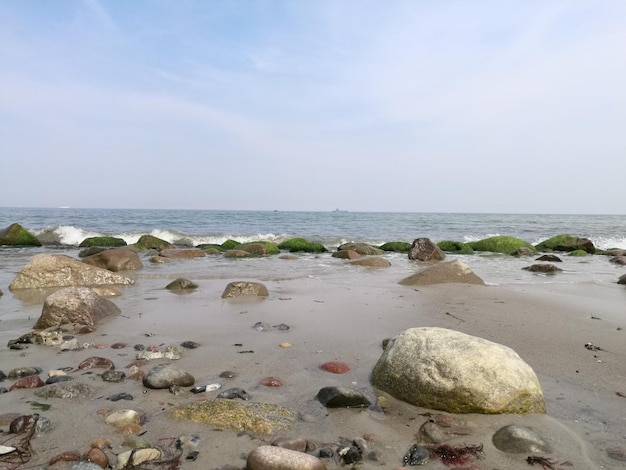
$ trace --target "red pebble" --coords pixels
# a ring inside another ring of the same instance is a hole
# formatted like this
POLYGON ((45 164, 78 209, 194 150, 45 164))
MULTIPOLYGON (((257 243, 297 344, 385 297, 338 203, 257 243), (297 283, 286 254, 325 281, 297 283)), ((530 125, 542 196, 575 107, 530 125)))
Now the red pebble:
POLYGON ((268 377, 260 381, 262 385, 270 387, 281 387, 283 384, 281 380, 275 377, 268 377))
POLYGON ((10 388, 10 390, 19 389, 37 388, 45 385, 44 381, 37 375, 33 375, 24 377, 17 380, 10 388))
POLYGON ((331 361, 325 363, 320 366, 320 368, 328 372, 336 374, 342 374, 346 373, 350 371, 350 367, 346 363, 337 361, 331 361))

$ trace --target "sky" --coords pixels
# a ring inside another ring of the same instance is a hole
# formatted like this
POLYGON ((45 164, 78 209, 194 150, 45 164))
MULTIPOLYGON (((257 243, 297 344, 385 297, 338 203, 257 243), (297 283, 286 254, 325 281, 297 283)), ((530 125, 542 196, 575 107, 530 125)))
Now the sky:
POLYGON ((1 0, 0 5, 0 207, 37 207, 296 210, 625 214, 624 183, 626 176, 626 1, 620 0, 298 0, 1 0))

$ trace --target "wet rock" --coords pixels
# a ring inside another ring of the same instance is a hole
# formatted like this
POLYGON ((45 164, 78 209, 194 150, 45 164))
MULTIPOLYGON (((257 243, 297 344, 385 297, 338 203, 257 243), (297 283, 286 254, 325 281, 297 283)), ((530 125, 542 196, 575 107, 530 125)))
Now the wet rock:
POLYGON ((97 463, 89 461, 81 461, 81 462, 74 464, 71 468, 70 466, 70 470, 101 470, 102 468, 97 463))
POLYGON ((377 268, 388 267, 392 265, 387 259, 377 256, 365 256, 357 259, 353 259, 348 262, 349 264, 366 267, 377 268))
POLYGON ((68 287, 59 290, 48 296, 44 302, 41 315, 35 325, 34 329, 43 329, 68 324, 94 325, 100 320, 109 316, 119 314, 121 311, 113 302, 98 295, 91 289, 87 287, 68 287))
POLYGON ((362 255, 353 250, 340 250, 335 252, 330 255, 334 258, 343 259, 347 259, 352 260, 360 258, 362 255))
POLYGON ((133 466, 137 466, 145 462, 161 459, 163 452, 157 448, 144 448, 140 449, 136 449, 124 452, 117 456, 117 468, 119 469, 124 468, 129 463, 133 466))
POLYGON ((40 415, 38 419, 35 427, 36 431, 36 433, 41 434, 43 434, 49 432, 54 428, 54 424, 51 420, 44 416, 40 415))
POLYGON ((269 377, 262 379, 259 384, 269 387, 282 387, 283 384, 282 380, 276 377, 269 377))
POLYGON ((271 445, 300 452, 307 452, 307 443, 306 439, 302 438, 284 437, 280 437, 271 441, 271 445))
POLYGON ((433 242, 428 238, 418 238, 413 241, 408 253, 409 260, 428 261, 440 261, 446 258, 445 253, 433 242))
POLYGON ((403 464, 412 466, 423 465, 429 461, 429 451, 424 447, 417 444, 413 444, 409 449, 403 458, 403 464))
POLYGON ((181 358, 183 353, 183 349, 177 346, 171 345, 163 349, 149 347, 144 350, 140 351, 136 354, 136 359, 141 360, 148 360, 160 359, 177 360, 181 358))
POLYGON ((113 362, 109 359, 103 357, 93 356, 84 360, 78 365, 77 369, 82 370, 94 368, 98 368, 114 370, 115 366, 113 362))
POLYGON ((4 372, 0 370, 0 382, 4 381, 7 377, 4 372))
POLYGON ((170 263, 172 260, 173 259, 161 256, 153 256, 149 258, 149 260, 150 262, 156 264, 161 264, 170 263))
POLYGON ((143 385, 148 388, 155 389, 167 389, 174 384, 183 387, 193 386, 195 379, 191 374, 184 370, 173 366, 170 364, 162 364, 154 367, 148 372, 143 379, 143 385))
POLYGON ((332 361, 321 364, 320 367, 321 369, 335 374, 342 374, 346 373, 350 371, 350 367, 346 363, 338 361, 332 361))
POLYGON ((190 249, 180 249, 175 248, 171 249, 162 249, 159 256, 168 258, 177 259, 189 259, 203 257, 207 256, 203 250, 194 248, 190 249))
POLYGON ((561 257, 560 259, 557 255, 551 254, 544 254, 537 258, 536 257, 536 261, 549 262, 562 262, 561 257))
POLYGON ((125 392, 119 392, 121 393, 116 393, 108 397, 107 400, 109 400, 115 402, 121 400, 133 400, 134 398, 133 396, 125 392))
POLYGON ((9 371, 8 378, 12 380, 21 378, 33 375, 39 375, 43 370, 38 367, 21 367, 19 368, 15 368, 9 371))
POLYGON ((75 380, 71 381, 49 385, 34 392, 35 395, 41 398, 81 399, 90 398, 95 392, 95 388, 88 384, 75 380))
POLYGON ((198 288, 198 284, 195 283, 187 279, 183 278, 178 278, 168 284, 165 288, 172 291, 190 291, 198 288))
POLYGON ((420 285, 428 285, 446 283, 459 283, 479 285, 484 285, 484 281, 479 277, 465 264, 457 259, 452 261, 439 263, 428 267, 400 281, 401 285, 411 286, 420 285))
POLYGON ((272 328, 271 327, 268 323, 262 322, 258 322, 254 324, 252 328, 257 331, 268 331, 272 328))
POLYGON ((118 342, 111 345, 111 349, 123 349, 127 347, 128 346, 124 343, 118 342))
POLYGON ((9 389, 11 391, 15 389, 24 389, 44 387, 45 383, 38 375, 28 375, 30 376, 23 377, 19 379, 15 382, 13 384, 9 389))
POLYGON ((515 425, 508 425, 498 430, 493 436, 492 441, 495 447, 502 452, 511 453, 527 453, 550 452, 550 449, 540 436, 532 430, 526 427, 515 425))
POLYGON ((252 282, 236 281, 228 284, 222 294, 221 298, 231 298, 245 296, 267 297, 269 293, 266 286, 260 283, 252 282))
POLYGON ((55 287, 104 285, 129 285, 134 283, 133 279, 103 269, 87 265, 71 257, 63 255, 40 254, 33 257, 16 277, 9 287, 10 290, 55 287))
POLYGON ((48 377, 45 382, 47 385, 54 384, 62 382, 74 380, 75 379, 71 376, 65 375, 55 375, 48 377))
POLYGON ((143 268, 143 264, 140 259, 137 253, 131 249, 127 248, 112 248, 83 258, 82 262, 86 264, 114 272, 136 270, 143 268))
POLYGON ((106 382, 117 383, 121 382, 125 379, 126 375, 123 371, 115 370, 110 370, 103 372, 101 375, 102 380, 106 382))
POLYGON ((316 397, 319 402, 323 405, 330 408, 334 408, 341 407, 345 408, 360 407, 368 407, 371 403, 369 399, 364 395, 361 392, 343 387, 335 387, 331 386, 320 389, 316 397))
POLYGON ((196 402, 173 409, 170 413, 171 419, 184 420, 199 423, 204 423, 222 429, 226 429, 238 432, 249 432, 256 435, 271 435, 288 429, 297 419, 297 413, 293 411, 278 405, 246 401, 239 401, 220 399, 196 402))
POLYGON ((216 398, 225 399, 235 399, 250 400, 250 395, 246 391, 241 388, 230 388, 219 393, 216 398))
POLYGON ((134 410, 128 409, 116 411, 108 415, 105 419, 105 423, 114 426, 118 428, 130 424, 140 424, 140 415, 134 410))
POLYGON ((219 377, 224 378, 233 378, 237 377, 237 373, 233 371, 228 370, 221 372, 219 375, 219 377))
POLYGON ((611 458, 615 460, 622 461, 626 462, 626 447, 613 447, 606 449, 607 455, 611 458))
POLYGON ((343 465, 351 465, 362 460, 362 456, 358 447, 354 446, 341 446, 337 449, 336 453, 340 460, 343 465))
POLYGON ((554 274, 563 271, 562 269, 550 263, 540 263, 538 264, 534 264, 530 266, 524 267, 522 269, 532 272, 539 273, 550 274, 554 274))
POLYGON ((109 464, 109 460, 108 456, 104 453, 102 449, 91 447, 83 456, 83 458, 88 461, 96 464, 102 468, 107 468, 109 464))
POLYGON ((377 256, 386 253, 382 249, 368 244, 362 243, 347 243, 340 245, 337 249, 338 251, 347 250, 351 250, 361 255, 377 256))
POLYGON ((487 340, 444 328, 412 328, 402 332, 391 340, 374 368, 371 381, 373 385, 401 400, 417 406, 457 413, 545 413, 545 403, 539 382, 533 370, 510 348, 487 340))
POLYGON ((0 245, 17 246, 42 246, 41 241, 18 223, 14 223, 0 231, 0 245))
POLYGON ((273 446, 260 446, 253 450, 248 456, 246 466, 247 470, 325 470, 326 466, 321 460, 311 455, 305 453, 273 446))
POLYGON ((200 345, 200 344, 194 341, 185 341, 179 345, 187 349, 195 349, 201 346, 200 345))

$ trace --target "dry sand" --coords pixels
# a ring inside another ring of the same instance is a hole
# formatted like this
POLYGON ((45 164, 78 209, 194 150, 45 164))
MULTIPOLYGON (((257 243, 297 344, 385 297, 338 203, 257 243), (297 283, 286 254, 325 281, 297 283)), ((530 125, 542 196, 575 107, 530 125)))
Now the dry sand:
MULTIPOLYGON (((20 353, 3 347, 19 328, 27 330, 41 312, 41 302, 23 302, 20 321, 2 322, 0 367, 5 373, 17 366, 38 366, 46 370, 67 366, 75 367, 84 359, 92 355, 110 357, 121 370, 134 359, 133 344, 179 344, 187 339, 201 343, 201 348, 186 351, 176 365, 194 374, 197 385, 221 382, 224 388, 240 387, 248 391, 255 401, 274 403, 293 408, 306 417, 285 434, 323 442, 337 442, 341 437, 356 438, 368 433, 376 437, 370 448, 379 452, 380 461, 363 461, 362 469, 402 467, 402 459, 429 410, 409 406, 390 398, 384 414, 354 409, 325 410, 313 397, 323 386, 340 385, 360 389, 375 398, 368 377, 381 352, 381 341, 407 328, 431 326, 451 328, 512 347, 536 372, 544 389, 548 410, 547 415, 464 415, 472 434, 457 438, 457 444, 484 444, 485 459, 474 462, 478 469, 529 468, 524 454, 503 454, 492 446, 491 435, 505 424, 518 424, 531 427, 553 446, 552 460, 571 462, 576 469, 622 469, 626 463, 607 457, 607 449, 626 446, 626 317, 626 291, 619 286, 565 285, 486 287, 452 284, 414 288, 401 286, 382 271, 362 270, 316 278, 263 280, 271 294, 263 301, 224 301, 219 297, 229 279, 199 280, 200 288, 191 294, 177 295, 163 289, 169 280, 145 276, 137 286, 124 289, 122 296, 114 299, 123 315, 103 322, 96 332, 81 336, 80 342, 128 343, 127 349, 90 349, 64 352, 36 345, 20 353), (353 369, 343 376, 321 371, 318 365, 331 360, 346 361, 353 369), (290 325, 289 331, 257 331, 251 327, 258 322, 290 325), (280 377, 285 386, 271 389, 258 384, 266 376, 280 377), (238 373, 235 379, 218 378, 225 369, 238 373), (603 349, 593 351, 584 347, 587 342, 603 349), (283 341, 293 345, 289 348, 278 347, 283 341)), ((33 413, 28 401, 51 402, 52 408, 43 414, 56 424, 55 429, 32 440, 36 454, 26 468, 37 468, 54 455, 66 450, 86 450, 93 439, 103 437, 113 440, 113 453, 120 453, 123 438, 105 423, 98 410, 132 408, 148 416, 142 438, 154 445, 167 443, 167 438, 193 433, 200 434, 199 459, 182 463, 184 469, 213 469, 229 465, 244 468, 243 455, 272 437, 261 439, 203 425, 169 420, 167 413, 174 406, 203 398, 213 398, 217 393, 172 395, 166 390, 145 390, 140 382, 103 383, 97 375, 74 374, 99 388, 95 399, 83 402, 37 399, 31 390, 16 390, 0 396, 0 412, 33 413), (105 398, 115 392, 130 392, 136 399, 112 403, 105 398)), ((423 468, 446 468, 434 461, 423 468)), ((335 462, 328 461, 328 469, 341 467, 335 462)), ((58 463, 52 468, 68 468, 70 464, 58 463)))

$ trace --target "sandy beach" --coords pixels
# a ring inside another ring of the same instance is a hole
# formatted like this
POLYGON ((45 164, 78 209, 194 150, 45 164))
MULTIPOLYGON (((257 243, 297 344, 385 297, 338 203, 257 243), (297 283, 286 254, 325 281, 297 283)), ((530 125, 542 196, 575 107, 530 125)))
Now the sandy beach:
MULTIPOLYGON (((164 289, 169 280, 186 274, 186 261, 179 261, 163 275, 155 266, 132 274, 137 284, 122 289, 122 295, 112 299, 123 313, 101 323, 95 332, 80 336, 80 343, 102 344, 105 348, 65 351, 33 345, 21 352, 7 349, 7 341, 30 330, 41 312, 42 299, 9 292, 6 285, 0 303, 5 313, 0 324, 0 369, 6 373, 15 367, 36 366, 46 370, 75 366, 89 356, 109 357, 121 371, 136 358, 133 345, 168 345, 190 340, 200 343, 200 348, 187 350, 175 364, 195 376, 197 385, 220 383, 223 388, 242 387, 254 401, 277 404, 297 411, 302 418, 280 436, 259 437, 168 418, 170 409, 189 402, 214 398, 218 392, 170 394, 167 390, 148 390, 139 382, 104 383, 97 373, 71 372, 74 377, 98 387, 92 400, 37 399, 33 390, 16 390, 0 395, 0 412, 34 413, 31 401, 50 403, 52 408, 41 413, 53 422, 54 429, 33 439, 34 458, 22 468, 45 468, 51 457, 67 450, 85 451, 96 437, 112 441, 111 457, 126 449, 121 445, 125 438, 104 422, 102 410, 134 409, 147 417, 140 438, 154 446, 165 445, 181 435, 199 434, 198 459, 182 460, 181 469, 245 468, 245 455, 257 446, 283 436, 300 437, 320 443, 337 443, 342 438, 373 437, 367 446, 376 453, 377 460, 364 460, 359 468, 402 468, 402 459, 431 410, 412 407, 371 388, 369 376, 382 351, 382 341, 408 328, 434 326, 457 330, 511 347, 534 369, 542 385, 548 409, 547 415, 457 415, 471 432, 451 441, 460 445, 483 445, 484 458, 473 463, 477 469, 529 468, 523 454, 503 454, 492 445, 491 436, 504 425, 517 424, 533 428, 554 450, 546 456, 568 468, 622 469, 625 463, 609 456, 616 448, 626 452, 626 353, 624 304, 626 291, 622 286, 564 284, 481 286, 450 284, 414 288, 399 285, 398 273, 393 270, 354 268, 320 276, 214 279, 208 274, 193 293, 178 295, 164 289), (386 396, 384 413, 361 409, 326 409, 314 398, 320 388, 335 385, 359 389, 372 398, 386 396), (221 300, 223 289, 230 280, 253 280, 265 283, 271 295, 262 301, 221 300), (347 362, 352 371, 338 376, 319 369, 320 364, 333 360, 347 362), (289 325, 289 330, 259 331, 252 327, 258 322, 289 325), (283 387, 263 387, 259 382, 270 375, 282 379, 283 387), (133 395, 133 401, 111 402, 106 398, 121 391, 133 395), (235 378, 225 379, 218 376, 225 370, 237 372, 235 378), (110 349, 111 343, 126 343, 126 349, 110 349), (586 349, 588 342, 599 348, 586 349)), ((326 459, 327 468, 341 468, 339 461, 326 459)), ((447 468, 440 462, 432 461, 423 468, 447 468)), ((50 468, 70 468, 72 462, 59 462, 50 468)), ((152 361, 141 369, 145 370, 160 362, 152 361)))

